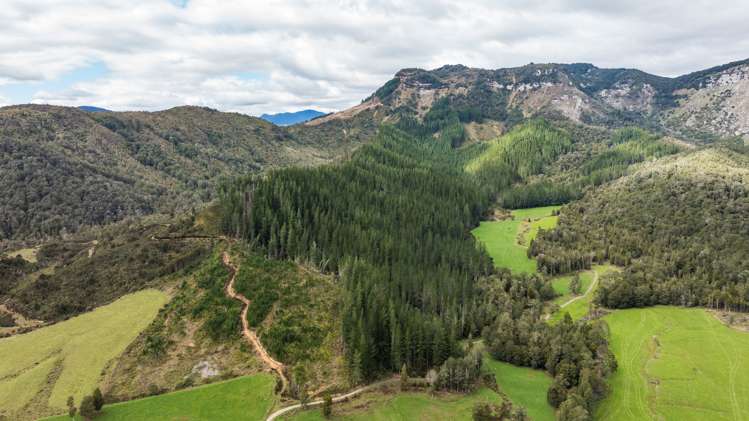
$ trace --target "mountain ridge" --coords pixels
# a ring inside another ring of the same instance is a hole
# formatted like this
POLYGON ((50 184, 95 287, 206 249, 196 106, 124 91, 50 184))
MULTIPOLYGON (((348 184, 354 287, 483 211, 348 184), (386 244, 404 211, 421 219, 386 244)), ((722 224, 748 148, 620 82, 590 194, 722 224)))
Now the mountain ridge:
POLYGON ((225 113, 202 107, 184 106, 156 112, 87 112, 77 108, 46 105, 21 105, 0 108, 0 187, 10 195, 0 205, 0 240, 19 238, 39 238, 78 230, 81 226, 111 223, 129 216, 138 216, 159 212, 183 212, 210 201, 219 182, 223 179, 276 167, 295 165, 318 165, 335 159, 356 145, 355 141, 342 142, 339 133, 325 138, 314 133, 296 134, 258 118, 236 113, 225 113))
POLYGON ((294 112, 284 112, 272 114, 262 114, 259 118, 280 126, 286 126, 305 122, 321 116, 325 115, 326 113, 311 109, 307 109, 294 112))
POLYGON ((455 108, 478 110, 479 118, 512 123, 518 119, 539 116, 568 119, 580 123, 610 127, 618 127, 635 124, 658 129, 673 135, 699 141, 708 141, 719 137, 742 136, 749 140, 749 58, 674 77, 665 77, 630 68, 605 69, 589 63, 535 63, 511 68, 489 69, 472 68, 462 65, 445 65, 435 69, 404 68, 360 104, 343 111, 306 123, 310 125, 329 120, 349 118, 362 110, 376 109, 381 121, 396 121, 404 117, 423 119, 436 101, 445 99, 455 108))

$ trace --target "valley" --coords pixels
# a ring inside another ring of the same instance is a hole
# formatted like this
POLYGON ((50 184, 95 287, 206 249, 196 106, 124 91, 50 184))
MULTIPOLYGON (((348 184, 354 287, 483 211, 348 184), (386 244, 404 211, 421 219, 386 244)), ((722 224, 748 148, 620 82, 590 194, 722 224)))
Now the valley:
POLYGON ((726 104, 741 104, 747 65, 745 61, 675 78, 663 78, 632 70, 599 68, 584 64, 539 64, 492 70, 447 65, 433 70, 404 69, 356 107, 285 127, 240 114, 195 107, 179 107, 157 112, 86 112, 76 108, 39 105, 0 107, 0 186, 11 193, 0 209, 0 415, 14 420, 65 419, 69 396, 79 419, 292 420, 349 419, 540 420, 749 419, 748 333, 728 327, 749 308, 749 152, 742 116, 715 127, 725 104, 714 99, 716 85, 725 87, 726 104), (99 409, 89 408, 100 391, 99 409))

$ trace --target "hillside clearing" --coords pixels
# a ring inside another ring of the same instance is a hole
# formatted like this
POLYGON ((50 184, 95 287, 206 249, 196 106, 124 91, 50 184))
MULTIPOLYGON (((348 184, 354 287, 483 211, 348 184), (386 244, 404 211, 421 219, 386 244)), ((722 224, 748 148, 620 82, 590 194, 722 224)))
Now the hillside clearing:
POLYGON ((527 257, 527 247, 531 240, 537 235, 539 228, 550 229, 556 225, 557 217, 552 216, 552 212, 560 208, 559 206, 549 206, 545 207, 512 210, 512 219, 497 221, 482 221, 479 226, 471 232, 486 248, 488 254, 492 257, 495 267, 507 268, 515 272, 532 273, 536 272, 536 261, 527 257))
POLYGON ((31 263, 37 263, 37 254, 40 248, 36 247, 31 248, 26 248, 8 252, 4 254, 6 257, 11 258, 18 256, 20 256, 25 260, 31 263))
POLYGON ((678 420, 738 420, 749 419, 749 378, 745 375, 749 370, 749 335, 727 328, 703 309, 667 307, 660 306, 652 308, 619 310, 605 317, 611 328, 611 345, 620 366, 610 379, 611 393, 596 409, 596 418, 610 420, 655 419, 678 420))
POLYGON ((125 296, 110 304, 65 321, 24 334, 0 340, 0 391, 22 390, 24 394, 10 393, 0 393, 0 408, 4 408, 4 414, 13 419, 22 419, 64 411, 68 396, 74 396, 77 403, 97 386, 102 372, 108 362, 119 355, 154 318, 159 310, 167 301, 167 294, 156 290, 145 290, 125 296), (34 404, 35 411, 20 411, 33 401, 39 401, 34 404))
MULTIPOLYGON (((555 300, 556 304, 560 305, 560 309, 549 317, 549 322, 553 324, 559 322, 563 317, 565 313, 569 313, 573 320, 578 320, 584 317, 588 314, 590 306, 602 276, 612 271, 618 270, 614 265, 594 265, 590 271, 580 272, 583 294, 574 297, 570 294, 559 297, 555 300)), ((556 290, 562 290, 563 286, 559 284, 565 282, 555 280, 552 284, 556 290)), ((566 276, 558 279, 565 279, 570 277, 566 276)), ((567 282, 567 291, 569 287, 569 282, 567 282)))

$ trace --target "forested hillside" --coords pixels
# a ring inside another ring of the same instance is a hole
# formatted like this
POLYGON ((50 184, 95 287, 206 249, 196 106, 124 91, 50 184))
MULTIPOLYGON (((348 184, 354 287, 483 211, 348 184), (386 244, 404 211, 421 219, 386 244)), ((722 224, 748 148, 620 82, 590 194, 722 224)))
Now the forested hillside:
POLYGON ((272 167, 294 165, 312 165, 330 161, 358 144, 359 137, 344 138, 339 131, 320 136, 314 129, 304 137, 253 117, 194 107, 181 107, 161 112, 89 113, 73 108, 33 105, 0 108, 0 189, 7 193, 0 205, 0 240, 41 238, 63 232, 74 232, 82 226, 111 223, 127 216, 145 215, 156 212, 179 213, 211 200, 219 180, 272 167))
POLYGON ((593 262, 609 261, 628 268, 611 283, 601 285, 597 302, 610 308, 637 307, 658 304, 717 307, 745 311, 749 302, 749 267, 746 256, 749 245, 749 159, 743 146, 735 144, 733 148, 723 146, 701 150, 666 158, 642 166, 638 171, 600 190, 593 192, 562 210, 557 229, 539 234, 529 252, 538 258, 539 266, 547 273, 562 273, 589 266, 593 262))
MULTIPOLYGON (((220 190, 224 231, 247 241, 252 247, 273 258, 307 261, 325 271, 339 274, 343 287, 343 337, 351 384, 372 380, 405 365, 411 374, 424 375, 429 369, 458 363, 449 358, 462 355, 458 340, 484 333, 493 355, 501 360, 545 369, 558 378, 548 400, 555 406, 565 405, 565 410, 590 411, 591 403, 606 394, 604 379, 616 366, 606 347, 606 330, 592 332, 570 320, 556 328, 549 328, 539 319, 543 303, 555 296, 550 286, 542 277, 524 278, 505 273, 486 279, 493 271, 489 257, 468 233, 491 204, 494 189, 486 189, 484 179, 464 171, 464 166, 481 152, 472 147, 455 149, 451 138, 429 136, 429 127, 411 127, 412 132, 428 134, 423 138, 385 125, 371 145, 364 146, 343 164, 312 169, 289 169, 274 171, 263 177, 248 177, 226 185, 220 190)), ((528 157, 527 171, 515 161, 510 172, 498 172, 493 178, 499 186, 507 186, 520 174, 535 173, 549 162, 551 156, 532 153, 543 148, 548 136, 531 134, 551 129, 536 121, 504 141, 504 150, 528 157)), ((501 160, 516 157, 503 153, 486 155, 501 160)))
POLYGON ((384 370, 396 370, 405 362, 417 372, 441 363, 455 351, 456 341, 470 331, 475 279, 490 272, 489 258, 475 247, 466 230, 479 219, 487 200, 469 180, 440 160, 422 159, 421 152, 443 145, 413 139, 395 129, 384 127, 375 144, 366 146, 341 166, 276 171, 261 180, 252 177, 230 186, 221 193, 225 209, 225 230, 260 245, 270 257, 307 259, 324 270, 340 272, 346 289, 343 329, 350 360, 361 380, 370 379, 384 370), (431 347, 414 348, 411 341, 434 343, 431 347))
POLYGON ((16 256, 0 256, 0 302, 29 318, 52 322, 70 317, 109 303, 123 295, 154 286, 159 278, 191 268, 206 257, 210 249, 210 240, 197 241, 181 240, 159 242, 152 239, 153 235, 163 235, 170 230, 184 231, 191 226, 191 218, 179 220, 172 219, 167 229, 158 221, 125 221, 100 229, 86 231, 65 240, 50 241, 35 249, 35 258, 32 262, 16 256))

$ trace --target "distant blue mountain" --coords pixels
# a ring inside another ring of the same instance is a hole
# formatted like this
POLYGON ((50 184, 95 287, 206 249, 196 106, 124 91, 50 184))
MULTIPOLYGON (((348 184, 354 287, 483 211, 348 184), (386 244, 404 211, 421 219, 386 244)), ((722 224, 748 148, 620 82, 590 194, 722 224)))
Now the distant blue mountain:
POLYGON ((327 114, 325 113, 310 109, 301 111, 288 113, 290 112, 274 114, 264 114, 260 116, 260 118, 280 126, 284 126, 291 125, 308 121, 312 119, 327 114))
POLYGON ((78 108, 84 111, 89 112, 109 112, 110 110, 98 107, 92 106, 79 106, 78 108))

